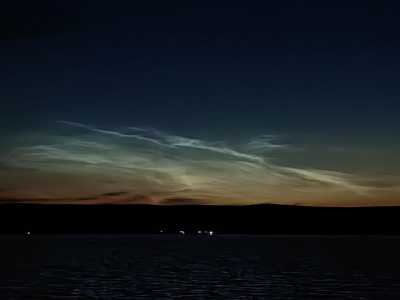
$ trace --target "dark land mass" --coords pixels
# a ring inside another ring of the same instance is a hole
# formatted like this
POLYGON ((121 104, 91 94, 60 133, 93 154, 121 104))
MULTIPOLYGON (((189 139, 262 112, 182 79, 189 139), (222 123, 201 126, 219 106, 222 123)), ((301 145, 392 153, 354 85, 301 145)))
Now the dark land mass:
POLYGON ((50 234, 57 233, 149 233, 176 233, 182 229, 188 234, 195 233, 199 230, 211 230, 216 233, 249 234, 321 234, 325 235, 346 234, 374 234, 395 235, 400 234, 400 207, 374 207, 336 208, 275 205, 270 204, 242 206, 173 205, 61 205, 16 204, 5 204, 0 206, 0 233, 22 233, 26 232, 50 234))

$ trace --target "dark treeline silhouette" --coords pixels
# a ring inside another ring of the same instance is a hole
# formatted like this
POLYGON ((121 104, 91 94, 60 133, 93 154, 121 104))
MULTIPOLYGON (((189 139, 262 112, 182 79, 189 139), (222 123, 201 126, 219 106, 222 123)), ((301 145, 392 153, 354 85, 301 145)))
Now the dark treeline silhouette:
POLYGON ((0 233, 23 233, 29 231, 33 233, 158 233, 162 230, 167 233, 175 233, 182 229, 187 233, 194 233, 200 230, 211 230, 217 233, 254 234, 400 234, 400 229, 398 217, 400 213, 400 207, 331 208, 272 205, 228 206, 181 205, 173 206, 139 205, 37 205, 28 204, 5 204, 0 206, 0 233))

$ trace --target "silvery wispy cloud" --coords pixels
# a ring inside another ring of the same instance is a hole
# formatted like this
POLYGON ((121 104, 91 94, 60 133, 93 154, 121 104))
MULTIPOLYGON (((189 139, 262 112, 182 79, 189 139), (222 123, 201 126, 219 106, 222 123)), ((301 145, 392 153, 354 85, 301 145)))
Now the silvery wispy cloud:
POLYGON ((279 203, 308 202, 340 195, 367 196, 371 193, 372 188, 362 184, 356 175, 338 171, 282 165, 273 162, 268 155, 295 149, 293 145, 279 144, 279 137, 271 135, 261 135, 240 144, 232 144, 227 141, 216 142, 170 134, 154 129, 135 127, 128 127, 117 130, 97 127, 77 122, 58 121, 63 130, 74 130, 69 134, 44 135, 38 143, 33 142, 13 149, 2 158, 1 163, 7 165, 16 174, 21 170, 36 170, 35 177, 29 177, 29 171, 23 171, 27 174, 24 179, 19 196, 39 198, 81 200, 85 198, 94 201, 136 203, 141 201, 155 203, 168 203, 183 202, 187 199, 215 204, 239 204, 269 202, 279 203))

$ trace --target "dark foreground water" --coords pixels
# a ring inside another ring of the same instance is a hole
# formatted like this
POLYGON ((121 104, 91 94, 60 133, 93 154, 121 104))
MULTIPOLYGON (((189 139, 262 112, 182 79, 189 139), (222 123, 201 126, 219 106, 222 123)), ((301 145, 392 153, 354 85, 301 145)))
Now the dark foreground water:
POLYGON ((400 299, 400 239, 392 237, 322 237, 221 236, 209 237, 155 235, 93 236, 33 236, 29 238, 10 236, 0 238, 0 299, 385 299, 400 299))

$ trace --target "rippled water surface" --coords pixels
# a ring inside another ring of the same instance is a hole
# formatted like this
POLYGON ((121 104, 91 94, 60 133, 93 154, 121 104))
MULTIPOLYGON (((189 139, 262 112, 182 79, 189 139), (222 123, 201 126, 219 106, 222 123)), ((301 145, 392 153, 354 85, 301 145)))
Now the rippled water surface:
POLYGON ((393 237, 323 237, 221 236, 209 237, 158 235, 138 235, 104 236, 87 235, 83 236, 33 236, 29 238, 14 236, 4 236, 0 238, 0 299, 400 299, 400 239, 393 237))

